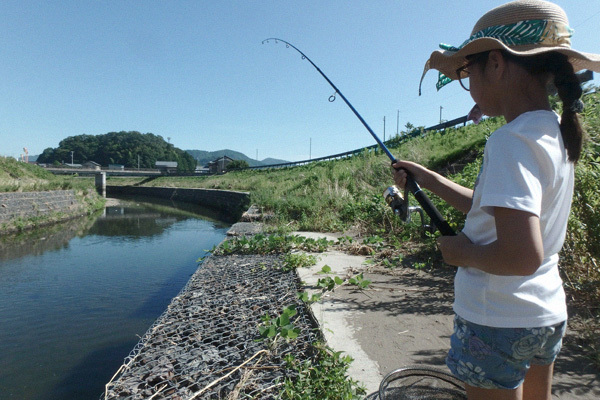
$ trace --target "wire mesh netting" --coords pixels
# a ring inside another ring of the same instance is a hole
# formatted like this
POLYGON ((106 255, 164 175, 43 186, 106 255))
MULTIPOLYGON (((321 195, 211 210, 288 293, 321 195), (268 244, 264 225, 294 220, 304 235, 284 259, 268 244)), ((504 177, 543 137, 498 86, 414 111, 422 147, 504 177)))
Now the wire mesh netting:
POLYGON ((299 283, 294 271, 286 272, 280 268, 281 261, 278 256, 213 256, 206 259, 184 288, 142 338, 107 385, 102 399, 210 399, 275 398, 284 377, 291 372, 285 370, 285 355, 291 353, 299 360, 309 359, 311 345, 320 335, 311 313, 297 297, 299 283), (276 342, 259 340, 258 326, 262 323, 261 317, 266 314, 278 316, 283 307, 296 305, 297 314, 293 322, 300 330, 299 338, 290 341, 280 338, 276 342))

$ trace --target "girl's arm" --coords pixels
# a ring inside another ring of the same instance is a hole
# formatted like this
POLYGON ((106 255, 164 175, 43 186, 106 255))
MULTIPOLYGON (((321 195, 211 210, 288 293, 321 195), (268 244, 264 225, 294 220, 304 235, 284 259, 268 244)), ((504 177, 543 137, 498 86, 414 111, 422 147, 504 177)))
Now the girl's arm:
POLYGON ((528 212, 500 207, 495 207, 494 212, 497 235, 497 240, 487 245, 475 245, 462 233, 455 237, 445 236, 438 238, 438 246, 444 258, 445 262, 451 265, 476 268, 494 275, 516 275, 525 276, 533 274, 540 266, 544 258, 543 245, 539 221, 537 216, 528 212))
POLYGON ((394 178, 395 182, 399 187, 404 188, 406 181, 406 170, 410 172, 419 185, 431 191, 440 197, 445 201, 460 211, 466 214, 470 209, 472 204, 473 190, 462 186, 418 164, 406 161, 399 161, 392 166, 397 169, 394 174, 394 178))

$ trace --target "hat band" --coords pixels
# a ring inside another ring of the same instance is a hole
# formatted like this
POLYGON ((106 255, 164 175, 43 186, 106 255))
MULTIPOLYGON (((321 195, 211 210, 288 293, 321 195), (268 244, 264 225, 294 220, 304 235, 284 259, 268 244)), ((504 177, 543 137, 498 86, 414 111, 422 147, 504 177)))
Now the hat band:
MULTIPOLYGON (((544 46, 557 46, 569 48, 571 47, 570 39, 574 31, 566 24, 561 22, 544 20, 525 20, 513 24, 493 26, 482 29, 474 34, 458 47, 445 44, 439 44, 441 49, 448 51, 456 52, 475 40, 482 38, 492 38, 498 40, 508 46, 513 46, 537 44, 544 46)), ((440 72, 439 80, 436 85, 438 90, 442 87, 449 83, 452 80, 440 72)))
POLYGON ((482 38, 494 38, 502 42, 508 46, 513 46, 535 44, 541 44, 549 46, 561 46, 570 47, 570 41, 573 31, 569 26, 562 22, 542 20, 525 20, 513 24, 493 26, 482 29, 474 34, 457 48, 457 47, 444 44, 440 44, 441 49, 451 51, 458 51, 474 40, 482 38))

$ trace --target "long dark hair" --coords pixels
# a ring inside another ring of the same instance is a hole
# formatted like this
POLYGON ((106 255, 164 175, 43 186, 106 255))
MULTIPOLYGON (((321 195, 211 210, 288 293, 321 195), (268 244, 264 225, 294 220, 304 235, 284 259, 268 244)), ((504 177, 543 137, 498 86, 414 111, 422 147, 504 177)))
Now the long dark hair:
POLYGON ((581 84, 576 74, 572 65, 568 60, 568 56, 557 52, 549 52, 527 57, 516 56, 505 51, 501 51, 504 57, 520 65, 531 74, 545 76, 549 74, 553 77, 553 83, 556 88, 559 97, 563 103, 563 107, 560 126, 561 133, 568 157, 569 161, 575 163, 580 159, 583 143, 585 133, 581 125, 578 114, 581 110, 582 103, 580 99, 582 92, 581 84))

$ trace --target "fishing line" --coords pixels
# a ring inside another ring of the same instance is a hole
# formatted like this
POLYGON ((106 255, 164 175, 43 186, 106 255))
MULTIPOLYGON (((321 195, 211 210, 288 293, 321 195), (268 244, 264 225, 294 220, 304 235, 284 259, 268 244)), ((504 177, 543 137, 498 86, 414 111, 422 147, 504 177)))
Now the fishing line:
MULTIPOLYGON (((284 40, 276 38, 269 38, 262 41, 263 44, 272 41, 276 43, 281 42, 285 44, 287 48, 293 48, 301 55, 303 60, 307 60, 320 74, 330 85, 336 91, 327 99, 331 102, 335 101, 336 97, 339 96, 351 110, 369 132, 383 151, 393 163, 397 162, 396 159, 363 118, 331 80, 327 77, 315 63, 299 49, 290 43, 284 40)), ((410 191, 421 206, 423 210, 430 218, 433 224, 443 235, 448 236, 455 235, 454 231, 444 219, 428 197, 421 189, 407 170, 406 189, 410 191)), ((394 212, 402 217, 405 221, 409 213, 408 197, 405 193, 404 199, 396 189, 395 193, 392 189, 392 193, 384 194, 388 203, 394 210, 394 212)))

